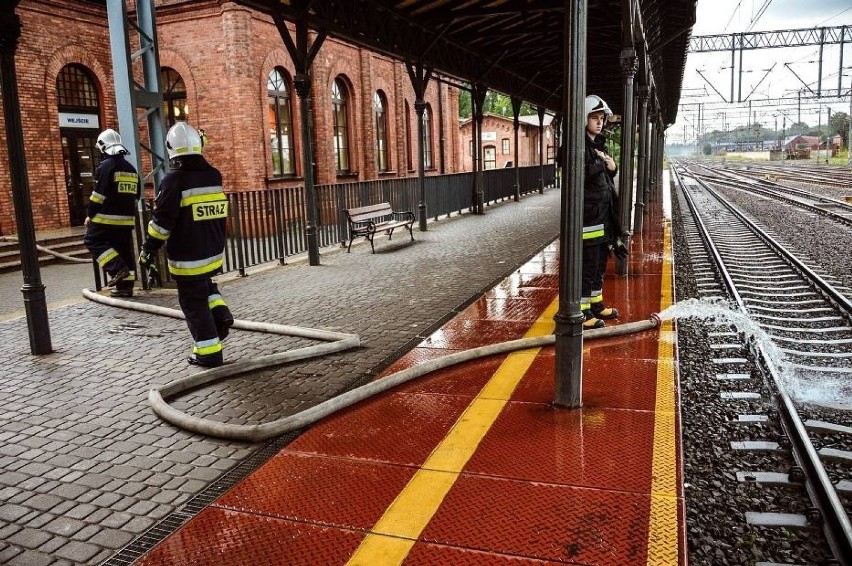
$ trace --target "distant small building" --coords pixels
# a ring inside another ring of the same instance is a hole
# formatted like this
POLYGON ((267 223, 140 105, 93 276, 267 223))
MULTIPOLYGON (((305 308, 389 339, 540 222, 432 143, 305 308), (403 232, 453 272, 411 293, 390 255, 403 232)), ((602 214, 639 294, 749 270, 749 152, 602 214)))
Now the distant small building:
POLYGON ((820 143, 819 138, 815 136, 796 135, 792 136, 788 136, 784 141, 783 146, 785 151, 789 152, 793 152, 806 149, 811 150, 815 150, 819 149, 820 143))
POLYGON ((841 134, 835 134, 831 139, 830 145, 832 150, 833 149, 839 149, 844 146, 843 145, 843 140, 842 136, 839 135, 841 134))
MULTIPOLYGON (((509 162, 514 162, 514 118, 485 112, 482 125, 483 169, 505 168, 509 162)), ((539 165, 539 120, 538 115, 519 116, 518 147, 518 166, 539 165)), ((473 119, 469 118, 459 121, 459 149, 461 153, 459 157, 463 170, 473 170, 473 119)), ((545 164, 553 162, 555 154, 555 136, 552 122, 553 116, 545 114, 544 119, 544 137, 543 152, 545 164)))

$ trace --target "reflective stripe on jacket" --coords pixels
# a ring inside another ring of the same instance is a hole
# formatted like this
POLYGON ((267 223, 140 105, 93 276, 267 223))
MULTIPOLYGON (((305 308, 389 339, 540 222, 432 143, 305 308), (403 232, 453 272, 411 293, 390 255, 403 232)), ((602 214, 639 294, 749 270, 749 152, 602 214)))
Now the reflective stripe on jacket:
POLYGON ((583 245, 593 245, 613 242, 617 236, 622 233, 618 216, 618 200, 613 180, 618 171, 607 171, 605 161, 598 156, 595 150, 606 152, 603 136, 597 136, 594 141, 584 134, 585 145, 584 207, 583 214, 583 245))
POLYGON ((147 230, 148 236, 145 246, 149 251, 157 250, 165 241, 169 272, 177 279, 189 279, 209 277, 223 268, 226 222, 228 214, 228 201, 223 191, 221 174, 202 157, 192 155, 180 158, 180 167, 169 171, 160 184, 160 191, 155 202, 153 214, 147 230))
POLYGON ((132 164, 125 160, 122 154, 105 157, 98 167, 95 173, 95 186, 90 196, 87 208, 87 215, 92 222, 99 224, 132 228, 135 222, 137 200, 140 194, 138 174, 132 164))

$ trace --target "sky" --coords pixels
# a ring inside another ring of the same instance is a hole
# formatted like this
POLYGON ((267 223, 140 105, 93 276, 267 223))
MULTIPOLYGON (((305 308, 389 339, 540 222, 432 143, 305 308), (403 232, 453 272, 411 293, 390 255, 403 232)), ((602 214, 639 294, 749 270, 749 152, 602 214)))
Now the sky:
MULTIPOLYGON (((852 43, 844 45, 840 98, 837 94, 840 66, 840 45, 827 45, 823 49, 822 83, 823 95, 829 89, 835 96, 803 102, 801 111, 796 103, 780 108, 757 105, 757 100, 796 96, 797 91, 807 86, 816 92, 819 73, 819 46, 762 49, 743 51, 741 95, 754 102, 750 114, 747 103, 725 104, 719 94, 730 100, 731 90, 731 52, 689 53, 685 67, 678 121, 666 131, 670 142, 679 142, 686 135, 686 142, 694 141, 699 130, 707 131, 729 129, 757 121, 768 127, 782 129, 785 125, 800 120, 814 126, 827 120, 828 108, 850 114, 850 87, 852 83, 852 43), (703 103, 703 119, 699 121, 698 103, 703 103)), ((696 22, 692 30, 692 37, 698 36, 825 27, 852 26, 852 0, 697 0, 696 22)), ((739 52, 736 57, 736 65, 739 70, 739 52)), ((735 86, 735 98, 739 88, 735 86)))

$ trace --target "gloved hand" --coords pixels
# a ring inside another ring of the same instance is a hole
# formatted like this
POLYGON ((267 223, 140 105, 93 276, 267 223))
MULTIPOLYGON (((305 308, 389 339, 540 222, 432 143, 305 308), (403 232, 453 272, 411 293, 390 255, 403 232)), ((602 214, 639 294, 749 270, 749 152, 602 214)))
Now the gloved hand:
POLYGON ((618 259, 623 259, 627 258, 628 254, 628 249, 626 245, 621 238, 617 238, 613 245, 613 252, 618 259))
POLYGON ((141 267, 148 267, 152 265, 153 259, 151 255, 148 251, 143 249, 140 253, 138 260, 141 267))

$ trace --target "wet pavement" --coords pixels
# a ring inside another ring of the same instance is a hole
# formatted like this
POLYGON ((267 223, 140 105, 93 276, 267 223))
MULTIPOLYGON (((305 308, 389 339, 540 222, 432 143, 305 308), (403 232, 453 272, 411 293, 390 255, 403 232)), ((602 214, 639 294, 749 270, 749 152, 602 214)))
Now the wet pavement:
MULTIPOLYGON (((68 275, 44 275, 49 303, 67 300, 72 303, 49 311, 54 354, 31 356, 25 318, 1 317, 0 425, 0 564, 99 564, 154 525, 175 516, 195 513, 201 495, 224 476, 242 476, 275 452, 268 444, 225 441, 187 433, 161 421, 146 403, 148 390, 197 371, 184 363, 190 348, 189 333, 181 320, 113 308, 73 298, 80 286, 76 277, 92 279, 90 265, 66 266, 68 275)), ((548 191, 486 208, 485 216, 462 215, 430 224, 428 232, 415 232, 415 242, 376 240, 376 255, 363 245, 353 246, 352 253, 324 249, 321 266, 309 267, 304 261, 252 271, 246 278, 222 277, 220 287, 237 319, 301 326, 359 334, 361 348, 221 382, 181 397, 174 405, 187 412, 238 424, 272 420, 310 406, 368 380, 552 241, 558 235, 559 191, 548 191)), ((234 362, 310 344, 311 340, 234 330, 225 344, 225 360, 234 362)), ((176 296, 169 290, 133 299, 176 308, 176 296)), ((20 283, 2 276, 3 304, 20 300, 20 283)))
POLYGON ((673 323, 667 320, 656 328, 648 318, 671 304, 673 284, 669 225, 653 202, 642 235, 633 240, 628 277, 607 276, 603 288, 607 303, 618 307, 621 315, 604 329, 583 334, 582 407, 570 410, 554 407, 555 351, 552 343, 559 282, 559 241, 547 246, 407 352, 374 381, 358 391, 362 400, 315 423, 236 485, 222 488, 203 510, 149 550, 125 548, 121 558, 139 558, 139 566, 222 566, 448 564, 570 564, 628 566, 678 566, 686 563, 683 490, 678 473, 680 453, 673 323), (494 347, 523 338, 525 347, 495 354, 494 347), (397 385, 369 398, 365 394, 389 382, 397 385), (644 330, 624 334, 627 322, 644 330), (490 355, 474 357, 485 345, 490 355), (424 376, 398 383, 415 372, 424 376))
MULTIPOLYGON (((49 311, 67 304, 84 300, 79 290, 94 285, 94 275, 92 263, 68 263, 66 264, 53 264, 42 266, 39 271, 42 283, 45 287, 45 297, 49 311)), ((0 273, 0 322, 25 315, 22 289, 24 282, 21 272, 15 272, 0 273)))

